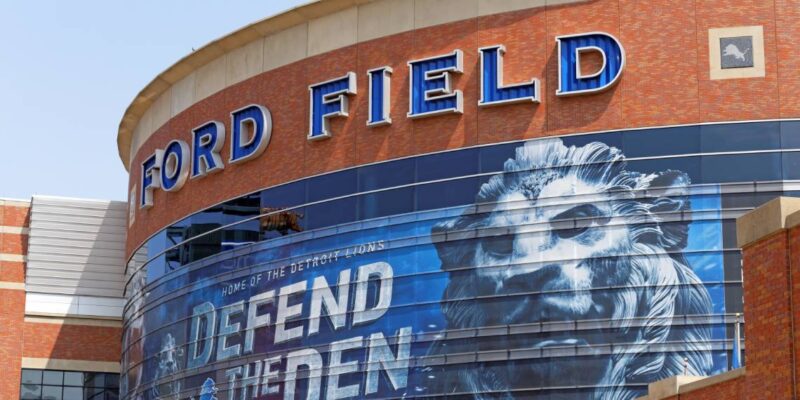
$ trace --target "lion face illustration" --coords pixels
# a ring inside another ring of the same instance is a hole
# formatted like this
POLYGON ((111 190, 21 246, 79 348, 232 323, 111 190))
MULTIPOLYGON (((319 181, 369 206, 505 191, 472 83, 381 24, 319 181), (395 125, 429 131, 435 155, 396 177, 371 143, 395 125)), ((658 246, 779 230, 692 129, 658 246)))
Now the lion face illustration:
MULTIPOLYGON (((629 385, 646 383, 677 374, 705 375, 711 370, 710 331, 707 326, 670 327, 673 316, 711 314, 710 296, 681 253, 688 241, 689 177, 678 170, 649 174, 627 171, 622 151, 597 142, 580 147, 566 147, 559 138, 530 142, 517 149, 515 157, 504 164, 504 172, 496 175, 480 188, 476 207, 458 217, 435 225, 432 234, 444 270, 451 274, 442 306, 449 329, 564 322, 563 328, 484 341, 472 341, 475 352, 501 348, 543 350, 581 348, 581 354, 506 361, 481 368, 446 370, 436 375, 440 391, 476 393, 475 397, 514 398, 509 390, 577 385, 604 387, 583 398, 630 399, 640 394, 629 385), (679 343, 676 351, 651 351, 653 345, 679 343), (577 329, 578 322, 597 321, 598 329, 577 329)), ((446 346, 434 345, 432 353, 446 353, 446 346)))
POLYGON ((162 339, 161 349, 156 356, 157 365, 152 393, 157 398, 178 398, 180 394, 181 388, 180 381, 172 381, 161 383, 157 382, 163 378, 174 374, 178 372, 183 361, 183 349, 176 345, 176 341, 172 334, 168 333, 162 339))

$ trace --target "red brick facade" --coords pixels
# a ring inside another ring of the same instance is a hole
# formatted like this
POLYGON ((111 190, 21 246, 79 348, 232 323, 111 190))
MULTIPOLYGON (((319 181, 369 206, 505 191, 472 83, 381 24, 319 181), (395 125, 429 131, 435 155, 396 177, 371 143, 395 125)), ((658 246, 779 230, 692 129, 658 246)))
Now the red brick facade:
MULTIPOLYGON (((648 1, 626 0, 598 0, 559 6, 551 6, 468 19, 371 40, 294 62, 228 87, 191 106, 161 126, 140 148, 132 161, 129 188, 139 182, 141 161, 176 137, 188 141, 193 128, 210 120, 221 121, 230 133, 230 112, 253 102, 270 108, 273 119, 272 139, 265 153, 251 162, 226 168, 223 172, 187 183, 181 190, 169 193, 157 190, 151 210, 138 210, 127 240, 128 255, 149 236, 174 221, 222 201, 291 180, 366 163, 460 147, 518 139, 603 130, 720 121, 800 117, 800 58, 793 53, 800 43, 800 0, 648 1), (557 59, 555 36, 600 30, 618 37, 627 53, 627 66, 617 86, 602 94, 564 98, 556 97, 557 59), (406 117, 408 106, 408 61, 448 53, 456 49, 464 51, 464 73, 454 78, 454 88, 464 91, 464 113, 412 120, 406 117), (765 78, 710 80, 708 30, 712 28, 763 25, 766 69, 765 78), (541 81, 542 104, 517 104, 479 109, 479 47, 498 44, 506 45, 504 76, 507 83, 523 82, 538 77, 541 81), (308 142, 308 85, 343 75, 350 70, 357 74, 358 95, 351 99, 349 118, 331 119, 332 139, 308 142), (367 128, 367 69, 386 65, 392 66, 391 126, 367 128)), ((229 154, 227 143, 221 154, 229 154)))
POLYGON ((16 202, 11 205, 0 204, 0 227, 9 232, 20 231, 20 233, 0 233, 0 280, 0 332, 0 365, 6 373, 4 379, 0 380, 0 398, 14 399, 19 398, 20 371, 23 354, 24 334, 25 290, 21 287, 24 280, 24 263, 17 260, 26 254, 26 247, 20 244, 27 241, 27 234, 19 230, 28 226, 29 214, 29 207, 22 207, 16 202))
POLYGON ((3 230, 0 234, 0 301, 0 367, 4 374, 0 384, 0 399, 19 399, 20 375, 23 358, 118 362, 120 358, 121 328, 117 327, 85 325, 78 320, 67 323, 49 323, 27 322, 25 318, 26 293, 24 289, 25 275, 25 262, 18 260, 27 254, 28 229, 30 214, 30 207, 21 205, 19 201, 7 202, 0 200, 0 226, 3 230))

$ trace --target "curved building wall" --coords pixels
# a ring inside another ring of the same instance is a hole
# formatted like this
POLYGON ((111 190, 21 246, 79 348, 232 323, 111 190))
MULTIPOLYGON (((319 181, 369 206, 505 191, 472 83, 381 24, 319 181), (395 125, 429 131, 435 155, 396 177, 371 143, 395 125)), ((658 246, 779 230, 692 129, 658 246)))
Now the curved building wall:
MULTIPOLYGON (((740 256, 733 219, 776 195, 796 193, 800 130, 792 70, 800 60, 787 56, 794 37, 776 32, 797 31, 786 17, 791 1, 768 7, 761 2, 735 1, 730 4, 644 4, 610 0, 524 7, 500 14, 480 14, 481 1, 460 3, 466 10, 388 0, 354 6, 285 30, 306 31, 308 50, 319 32, 347 34, 319 26, 347 26, 348 17, 360 28, 372 8, 401 10, 413 4, 410 28, 333 48, 225 86, 175 113, 150 135, 133 135, 130 186, 133 206, 129 221, 122 398, 386 398, 417 397, 631 399, 644 394, 648 383, 676 374, 711 375, 731 368, 732 326, 742 308, 740 256), (191 142, 193 128, 218 120, 231 137, 231 112, 251 104, 264 105, 272 116, 271 138, 264 153, 245 163, 227 164, 229 141, 221 147, 226 169, 188 182, 177 191, 154 190, 150 208, 137 207, 142 188, 142 163, 176 139, 191 142), (556 97, 559 75, 556 36, 598 31, 614 35, 625 49, 625 68, 617 84, 600 94, 556 97), (453 89, 463 92, 463 112, 409 119, 409 61, 447 54, 463 51, 463 72, 453 76, 453 89), (541 101, 479 108, 482 69, 478 49, 501 44, 506 48, 501 74, 507 84, 540 79, 541 101), (349 96, 349 116, 329 119, 331 138, 309 141, 309 86, 354 72, 358 91, 349 96), (764 64, 751 77, 720 74, 712 62, 722 16, 733 33, 758 32, 764 64), (368 69, 391 66, 390 125, 369 128, 368 69), (423 24, 427 12, 459 15, 445 24, 423 24)), ((207 74, 215 60, 195 72, 207 74)), ((263 66, 270 55, 263 46, 263 66)))

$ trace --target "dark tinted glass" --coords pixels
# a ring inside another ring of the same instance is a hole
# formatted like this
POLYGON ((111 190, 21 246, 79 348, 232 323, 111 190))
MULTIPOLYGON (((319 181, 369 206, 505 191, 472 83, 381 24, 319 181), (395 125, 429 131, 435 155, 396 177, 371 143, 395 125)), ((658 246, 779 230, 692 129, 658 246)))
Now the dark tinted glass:
POLYGON ((499 145, 486 146, 479 148, 480 172, 496 172, 503 171, 505 162, 509 159, 514 158, 516 148, 522 145, 522 142, 514 142, 516 143, 511 143, 499 145))
POLYGON ((105 373, 85 373, 84 386, 87 387, 97 387, 102 388, 105 384, 105 373))
POLYGON ((334 225, 355 221, 357 215, 356 211, 357 207, 357 203, 356 199, 352 197, 325 202, 306 207, 306 218, 308 229, 314 229, 334 225))
POLYGON ((22 369, 22 382, 20 388, 20 398, 34 400, 77 400, 90 398, 95 399, 117 399, 119 374, 114 374, 70 371, 22 369), (32 384, 26 382, 43 380, 45 384, 32 384))
POLYGON ((776 180, 781 179, 781 153, 764 153, 762 154, 749 154, 729 155, 707 156, 702 157, 701 166, 702 170, 703 182, 707 183, 744 182, 766 180, 776 180))
POLYGON ((359 196, 359 219, 367 219, 406 213, 414 211, 414 199, 415 187, 407 187, 368 194, 359 196))
POLYGON ((477 178, 462 179, 431 184, 423 185, 417 187, 417 210, 426 210, 471 204, 475 202, 475 197, 478 192, 481 180, 477 178))
POLYGON ((622 134, 618 132, 611 132, 613 133, 577 135, 564 137, 562 139, 565 146, 575 146, 580 147, 593 142, 601 142, 611 147, 615 147, 619 149, 623 149, 623 141, 622 134))
POLYGON ((768 122, 764 123, 752 123, 709 125, 705 125, 701 126, 701 152, 741 151, 774 149, 780 148, 780 126, 778 122, 768 122))
POLYGON ((782 165, 784 173, 783 178, 786 179, 800 179, 800 152, 793 152, 789 153, 782 153, 782 165))
POLYGON ((306 181, 299 181, 264 190, 261 194, 261 207, 283 208, 298 205, 305 202, 306 188, 306 181))
POLYGON ((781 145, 782 149, 795 149, 800 148, 800 121, 785 121, 780 123, 781 145))
POLYGON ((367 191, 409 184, 414 183, 416 159, 410 158, 401 160, 386 162, 363 167, 358 169, 358 187, 359 191, 367 191))
POLYGON ((463 150, 451 151, 438 154, 423 156, 417 159, 417 182, 423 182, 433 180, 478 174, 478 149, 463 150))
POLYGON ((622 134, 623 138, 623 150, 627 158, 700 153, 700 127, 696 126, 689 127, 680 127, 646 130, 629 131, 622 134))
POLYGON ((353 169, 342 171, 313 178, 309 181, 307 200, 310 202, 351 194, 356 192, 357 176, 357 171, 353 169))
POLYGON ((119 375, 117 374, 105 374, 105 387, 108 388, 118 388, 119 386, 119 375))

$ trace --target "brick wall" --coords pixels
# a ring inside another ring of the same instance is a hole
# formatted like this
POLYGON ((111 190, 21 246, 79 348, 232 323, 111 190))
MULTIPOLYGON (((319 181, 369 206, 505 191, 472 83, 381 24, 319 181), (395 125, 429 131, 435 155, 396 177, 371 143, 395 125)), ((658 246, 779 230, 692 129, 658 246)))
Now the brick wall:
POLYGON ((0 379, 0 399, 19 399, 20 375, 23 358, 71 360, 111 362, 119 362, 121 350, 121 329, 116 322, 100 322, 88 320, 70 319, 68 323, 63 323, 63 319, 48 319, 56 323, 28 322, 25 317, 25 265, 24 258, 27 253, 30 208, 27 202, 0 200, 0 368, 3 372, 3 379, 0 379))
MULTIPOLYGON (((131 162, 130 187, 139 182, 141 161, 176 137, 189 142, 192 129, 210 120, 221 121, 230 133, 230 112, 254 102, 270 108, 274 123, 271 141, 265 153, 251 162, 229 167, 220 173, 187 183, 177 192, 156 191, 153 208, 138 212, 128 235, 128 255, 149 236, 174 221, 228 199, 305 176, 393 158, 495 142, 603 130, 705 122, 799 117, 800 113, 800 81, 797 72, 800 59, 794 50, 800 45, 800 0, 658 0, 598 0, 560 6, 549 6, 463 20, 371 40, 318 55, 254 76, 203 99, 165 123, 144 143, 131 162), (617 36, 625 47, 628 64, 617 87, 598 95, 556 98, 557 76, 556 36, 600 30, 617 36), (464 113, 408 120, 408 60, 450 53, 456 48, 464 51, 464 73, 454 77, 454 87, 464 92, 464 113), (709 68, 708 28, 763 25, 766 68, 766 78, 710 80, 709 68), (520 83, 536 77, 541 80, 542 103, 478 108, 480 66, 477 48, 504 43, 507 49, 503 74, 507 83, 520 83), (357 73, 358 95, 351 99, 350 117, 331 119, 332 139, 310 142, 306 140, 308 125, 308 85, 340 76, 349 71, 357 73), (393 68, 390 115, 393 125, 367 129, 367 69, 388 65, 393 68)), ((230 151, 226 143, 221 154, 230 151)))
POLYGON ((27 230, 29 218, 29 206, 24 202, 0 200, 0 365, 5 375, 0 381, 0 399, 14 399, 19 398, 20 371, 23 351, 23 327, 25 302, 24 279, 24 265, 23 258, 26 253, 27 241, 27 230))
POLYGON ((33 358, 43 358, 96 361, 119 362, 121 353, 121 328, 117 327, 68 324, 25 322, 24 327, 24 335, 23 356, 33 358))

